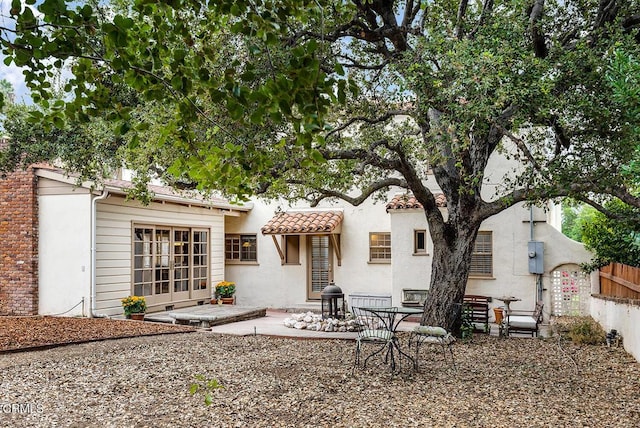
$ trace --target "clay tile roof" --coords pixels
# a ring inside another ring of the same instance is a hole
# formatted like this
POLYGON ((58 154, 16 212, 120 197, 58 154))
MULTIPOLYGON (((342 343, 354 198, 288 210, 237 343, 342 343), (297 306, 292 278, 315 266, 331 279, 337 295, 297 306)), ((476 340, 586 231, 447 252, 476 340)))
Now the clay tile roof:
MULTIPOLYGON (((392 200, 387 204, 386 209, 388 211, 392 210, 411 209, 423 209, 423 205, 412 195, 408 194, 400 194, 394 196, 392 200)), ((445 195, 441 193, 435 193, 436 205, 439 207, 446 207, 447 203, 445 195)))
POLYGON ((340 211, 309 211, 307 212, 285 212, 276 214, 266 225, 261 228, 261 232, 265 235, 272 234, 295 234, 318 233, 332 233, 341 223, 343 219, 343 213, 340 211))

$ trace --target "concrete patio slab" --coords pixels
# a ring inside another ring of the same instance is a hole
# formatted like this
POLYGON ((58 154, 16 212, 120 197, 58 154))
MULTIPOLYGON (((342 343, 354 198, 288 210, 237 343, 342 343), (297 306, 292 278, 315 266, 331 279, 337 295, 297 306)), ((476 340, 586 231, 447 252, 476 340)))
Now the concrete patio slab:
POLYGON ((181 308, 168 311, 150 313, 145 315, 145 321, 169 323, 174 323, 175 317, 183 319, 193 318, 194 320, 205 319, 212 325, 231 323, 256 318, 264 317, 266 313, 266 308, 261 308, 230 305, 217 305, 206 304, 196 306, 181 308))
POLYGON ((291 316, 291 314, 283 311, 271 310, 266 310, 266 316, 249 320, 214 326, 210 329, 214 333, 244 336, 255 335, 260 335, 284 337, 290 337, 314 339, 355 339, 357 333, 353 332, 322 332, 303 329, 288 328, 284 324, 284 319, 291 316))
MULTIPOLYGON (((198 306, 177 309, 170 311, 153 313, 145 315, 145 321, 173 323, 174 319, 170 314, 180 314, 179 318, 204 316, 212 326, 208 329, 213 333, 243 336, 258 335, 299 338, 310 339, 341 339, 354 340, 357 334, 353 332, 322 332, 303 329, 288 328, 284 324, 284 319, 292 315, 291 311, 230 305, 214 305, 207 304, 198 306)), ((399 331, 411 331, 418 323, 405 321, 400 324, 399 331)), ((490 322, 491 335, 498 335, 498 326, 490 322)), ((541 332, 543 336, 547 336, 546 328, 542 328, 541 332)), ((518 335, 516 337, 527 337, 518 335)), ((298 312, 307 312, 303 310, 298 312)))

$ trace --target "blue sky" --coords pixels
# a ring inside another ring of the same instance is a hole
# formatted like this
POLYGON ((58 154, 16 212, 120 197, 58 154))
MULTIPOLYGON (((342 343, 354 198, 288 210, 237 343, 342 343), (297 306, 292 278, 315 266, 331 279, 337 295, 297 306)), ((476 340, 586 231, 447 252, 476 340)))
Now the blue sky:
MULTIPOLYGON (((9 66, 5 65, 4 62, 5 56, 0 52, 0 79, 5 79, 13 85, 17 102, 24 102, 30 104, 32 101, 25 83, 23 74, 21 68, 15 66, 13 63, 9 66)), ((7 27, 13 27, 13 23, 9 16, 9 12, 11 5, 11 0, 0 0, 0 26, 7 27)))

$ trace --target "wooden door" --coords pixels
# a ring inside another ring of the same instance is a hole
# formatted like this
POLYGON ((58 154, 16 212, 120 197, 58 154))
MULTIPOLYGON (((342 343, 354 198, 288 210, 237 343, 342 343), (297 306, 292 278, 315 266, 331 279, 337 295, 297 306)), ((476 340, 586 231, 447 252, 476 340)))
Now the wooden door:
POLYGON ((333 279, 333 268, 332 264, 333 258, 333 249, 328 235, 308 236, 308 284, 307 291, 309 300, 320 300, 322 291, 333 279))

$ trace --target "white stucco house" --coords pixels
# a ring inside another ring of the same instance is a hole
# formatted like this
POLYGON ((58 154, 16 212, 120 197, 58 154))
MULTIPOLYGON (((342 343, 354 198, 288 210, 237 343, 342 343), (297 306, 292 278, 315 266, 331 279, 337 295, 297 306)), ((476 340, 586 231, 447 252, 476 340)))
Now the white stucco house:
MULTIPOLYGON (((226 247, 225 278, 237 283, 237 301, 241 304, 283 308, 320 308, 320 292, 331 280, 342 289, 348 302, 360 302, 364 299, 383 299, 393 305, 416 305, 415 299, 421 300, 430 284, 432 243, 423 209, 412 197, 396 189, 390 192, 387 204, 369 202, 357 207, 338 202, 313 209, 302 206, 292 207, 255 201, 251 211, 225 220, 226 247), (245 253, 230 254, 233 241, 237 247, 251 249, 245 253)), ((480 231, 467 293, 494 297, 493 306, 503 306, 496 298, 507 295, 519 297, 521 301, 512 303, 512 309, 533 310, 540 293, 547 313, 588 312, 588 299, 595 280, 580 271, 579 264, 590 260, 591 256, 581 244, 571 240, 549 224, 548 213, 541 208, 529 208, 519 204, 486 221, 480 231), (542 258, 543 274, 530 273, 529 241, 535 241, 543 251, 542 258)), ((442 209, 447 210, 441 195, 442 209)))
MULTIPOLYGON (((425 216, 419 204, 401 189, 390 189, 385 202, 368 201, 357 207, 336 200, 314 207, 256 200, 246 205, 233 205, 223 199, 205 199, 154 186, 155 198, 148 207, 125 197, 129 181, 108 180, 97 190, 87 183, 80 186, 55 167, 33 167, 32 178, 26 180, 34 189, 33 239, 32 262, 21 255, 5 266, 16 268, 9 275, 31 269, 34 285, 26 291, 8 280, 0 284, 0 314, 58 314, 96 316, 122 314, 120 299, 130 295, 145 295, 150 312, 209 303, 215 284, 222 279, 237 282, 236 301, 238 305, 277 308, 320 308, 320 292, 332 280, 342 289, 348 302, 377 299, 393 305, 415 305, 423 299, 430 281, 432 247, 425 216), (31 295, 31 306, 20 303, 31 295)), ((546 313, 586 312, 592 286, 597 288, 597 276, 584 276, 577 265, 592 258, 582 245, 563 236, 553 225, 554 211, 519 204, 485 221, 478 238, 467 294, 479 294, 495 298, 510 294, 522 300, 511 305, 513 309, 532 310, 537 300, 542 299, 546 313), (530 257, 530 241, 534 241, 535 257, 530 257)), ((506 168, 504 160, 495 159, 487 176, 484 198, 494 197, 506 168)), ((446 198, 440 194, 437 199, 446 215, 446 198)), ((437 184, 429 182, 430 188, 438 194, 437 184)), ((493 307, 503 303, 494 299, 493 307)))
MULTIPOLYGON (((226 219, 225 227, 226 245, 225 278, 237 282, 237 300, 242 304, 284 308, 319 308, 320 291, 332 280, 342 289, 348 302, 360 303, 365 299, 382 299, 393 305, 414 305, 423 298, 430 284, 432 244, 423 208, 402 189, 390 189, 385 202, 375 203, 370 200, 357 207, 341 202, 324 203, 313 209, 303 205, 291 206, 283 202, 266 203, 255 200, 252 210, 226 219), (252 250, 246 253, 230 254, 229 249, 234 245, 252 250)), ((519 204, 485 221, 478 236, 467 293, 493 297, 492 307, 504 305, 496 298, 507 295, 522 299, 512 304, 512 309, 533 310, 537 300, 543 300, 546 314, 588 313, 589 297, 593 289, 597 290, 598 275, 584 275, 578 265, 591 260, 591 255, 582 245, 564 236, 557 228, 559 224, 556 207, 551 204, 544 207, 529 207, 519 204)), ((500 193, 501 179, 514 165, 496 154, 491 160, 483 189, 483 198, 490 199, 500 193)), ((446 215, 446 200, 431 177, 428 184, 437 197, 440 208, 446 215)))

